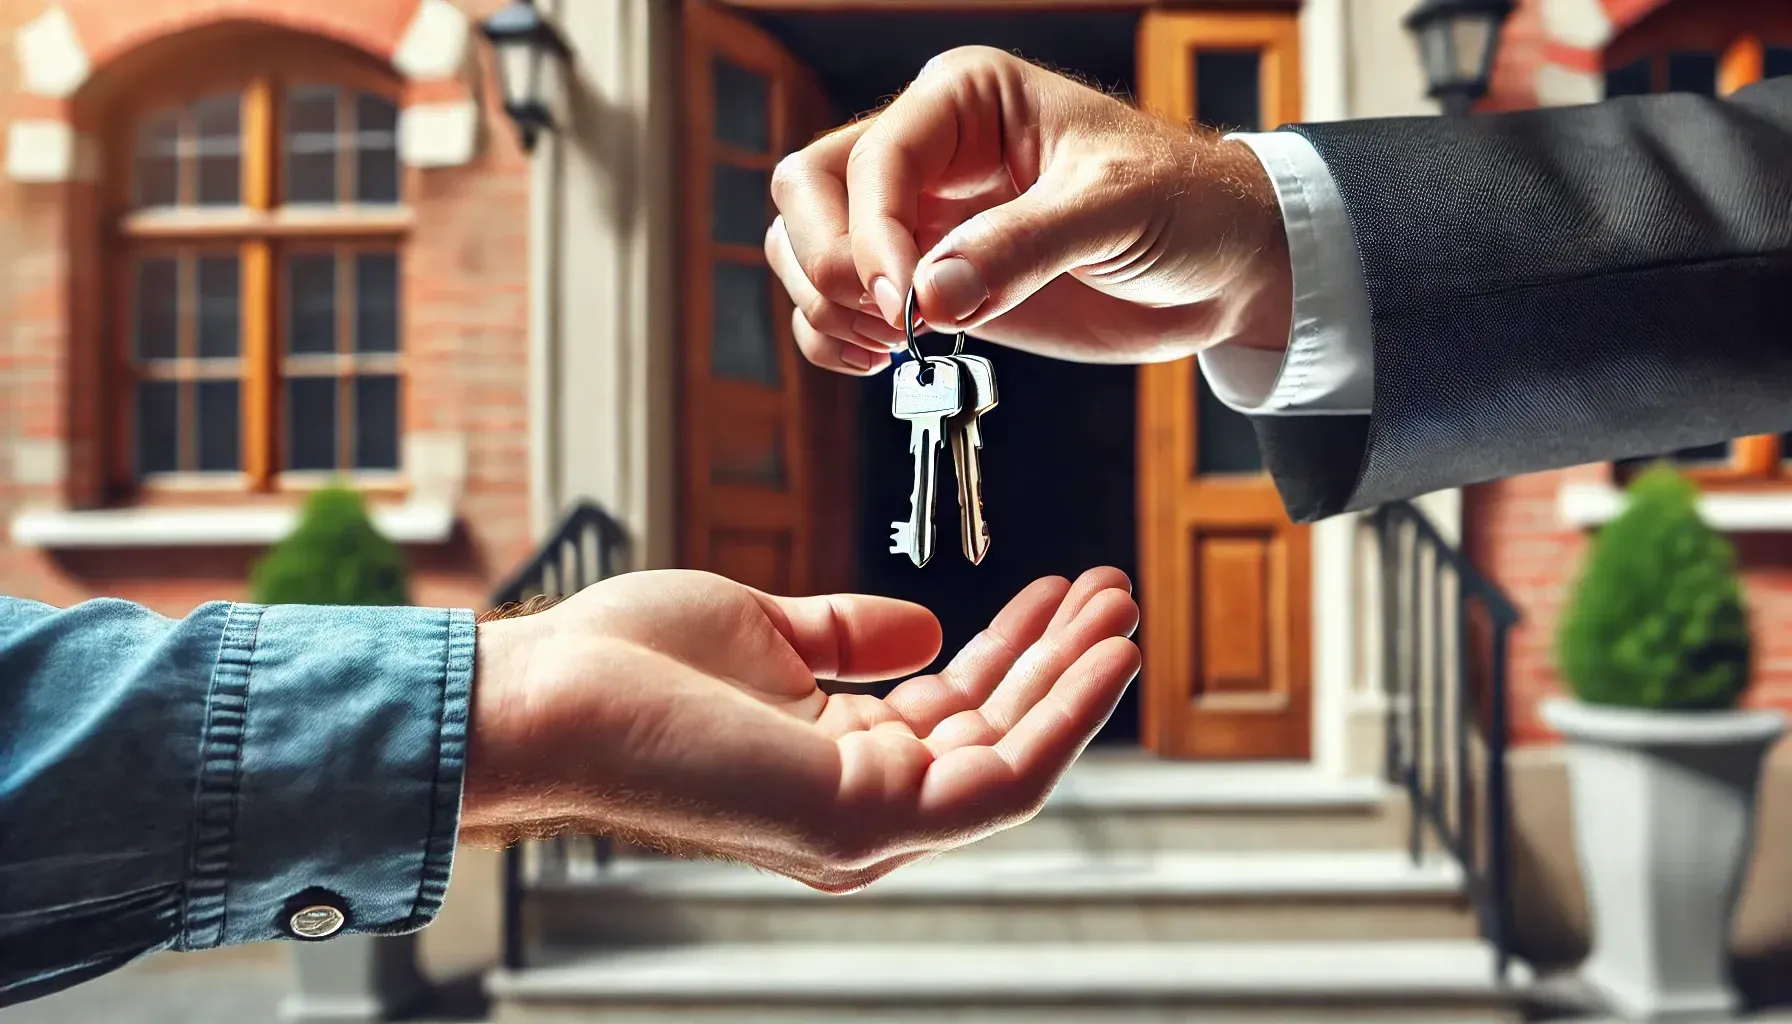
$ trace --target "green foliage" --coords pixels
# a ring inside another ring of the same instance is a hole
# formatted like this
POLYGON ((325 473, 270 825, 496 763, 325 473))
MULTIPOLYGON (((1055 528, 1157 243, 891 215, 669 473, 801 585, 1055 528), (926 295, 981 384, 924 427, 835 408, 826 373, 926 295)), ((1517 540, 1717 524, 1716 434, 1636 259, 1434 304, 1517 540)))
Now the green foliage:
POLYGON ((406 566, 401 550, 373 526, 359 493, 343 488, 329 488, 313 493, 305 504, 297 528, 254 566, 251 580, 254 603, 270 604, 399 606, 409 603, 406 566))
POLYGON ((1713 710, 1734 707, 1749 683, 1752 641, 1731 545, 1698 517, 1695 487, 1670 467, 1652 468, 1631 484, 1627 509, 1602 530, 1594 541, 1561 623, 1557 646, 1560 668, 1576 695, 1586 703, 1663 710, 1713 710))

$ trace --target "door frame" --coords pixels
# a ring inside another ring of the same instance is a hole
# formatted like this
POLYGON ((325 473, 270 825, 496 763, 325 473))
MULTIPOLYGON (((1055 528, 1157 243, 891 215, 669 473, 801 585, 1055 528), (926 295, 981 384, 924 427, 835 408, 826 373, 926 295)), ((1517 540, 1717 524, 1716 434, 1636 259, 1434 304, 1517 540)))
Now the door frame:
MULTIPOLYGON (((1355 721, 1379 721, 1375 687, 1367 684, 1376 645, 1364 643, 1364 629, 1372 625, 1358 614, 1365 575, 1358 550, 1356 516, 1344 516, 1313 527, 1310 565, 1312 610, 1311 764, 1326 775, 1344 775, 1364 770, 1357 748, 1375 745, 1356 735, 1355 721)), ((1178 0, 709 0, 715 6, 749 16, 756 12, 860 12, 869 11, 931 13, 972 10, 981 12, 1086 9, 1213 9, 1277 12, 1297 11, 1301 35, 1300 60, 1305 87, 1300 98, 1303 119, 1320 121, 1339 120, 1354 116, 1347 87, 1351 74, 1349 26, 1343 0, 1265 0, 1253 3, 1191 3, 1178 0)), ((671 250, 665 261, 682 265, 685 240, 680 232, 658 232, 662 244, 671 250)), ((674 39, 682 36, 682 5, 677 5, 668 26, 674 39)), ((680 51, 671 77, 683 79, 680 51)), ((659 561, 672 564, 669 549, 659 561)))

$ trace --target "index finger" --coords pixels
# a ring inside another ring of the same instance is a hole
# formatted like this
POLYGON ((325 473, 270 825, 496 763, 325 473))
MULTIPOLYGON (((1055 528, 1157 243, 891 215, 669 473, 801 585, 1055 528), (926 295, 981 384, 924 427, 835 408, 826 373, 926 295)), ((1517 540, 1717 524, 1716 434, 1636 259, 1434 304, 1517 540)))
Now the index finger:
POLYGON ((855 143, 870 127, 874 118, 865 118, 828 132, 779 162, 771 180, 772 198, 782 218, 793 254, 807 279, 824 298, 854 310, 859 309, 858 299, 864 292, 854 270, 848 234, 848 201, 846 181, 847 161, 855 143))
POLYGON ((920 195, 929 182, 942 177, 958 152, 960 113, 947 75, 924 71, 914 84, 883 111, 855 143, 847 159, 846 182, 852 257, 861 283, 887 321, 900 328, 904 302, 920 252, 915 239, 920 195))

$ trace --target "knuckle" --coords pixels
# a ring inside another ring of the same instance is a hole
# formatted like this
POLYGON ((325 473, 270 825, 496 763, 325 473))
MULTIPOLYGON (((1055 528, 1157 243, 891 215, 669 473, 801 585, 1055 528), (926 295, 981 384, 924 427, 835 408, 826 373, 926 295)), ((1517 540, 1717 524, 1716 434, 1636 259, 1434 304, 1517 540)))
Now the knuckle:
POLYGON ((952 48, 937 55, 924 67, 924 71, 945 72, 952 75, 961 75, 991 69, 1016 60, 1012 55, 1000 49, 984 45, 967 45, 952 48))
POLYGON ((812 327, 824 333, 832 333, 842 328, 843 310, 818 293, 806 297, 797 307, 812 327))
POLYGON ((785 206, 787 201, 808 175, 807 164, 803 151, 796 151, 785 156, 775 165, 771 178, 770 189, 775 204, 781 209, 785 206))
POLYGON ((838 255, 811 258, 803 270, 819 293, 842 302, 865 291, 858 278, 857 271, 851 260, 850 251, 846 251, 838 255))

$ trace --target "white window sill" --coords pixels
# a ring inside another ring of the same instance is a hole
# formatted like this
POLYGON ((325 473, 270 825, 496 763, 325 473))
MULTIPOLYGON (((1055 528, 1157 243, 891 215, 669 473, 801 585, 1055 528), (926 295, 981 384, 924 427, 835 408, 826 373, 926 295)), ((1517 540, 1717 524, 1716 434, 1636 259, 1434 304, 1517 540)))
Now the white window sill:
MULTIPOLYGON (((1722 532, 1792 532, 1792 490, 1757 492, 1710 492, 1701 494, 1698 503, 1700 514, 1711 527, 1722 532)), ((1622 510, 1625 500, 1624 492, 1614 485, 1601 483, 1570 483, 1558 491, 1558 515, 1565 525, 1575 528, 1595 527, 1611 521, 1622 510)))
MULTIPOLYGON (((51 549, 100 548, 268 546, 285 538, 297 524, 298 508, 173 508, 147 507, 82 511, 42 510, 20 512, 11 522, 11 540, 17 545, 51 549)), ((444 543, 452 534, 456 517, 452 505, 445 501, 414 500, 402 506, 374 507, 370 512, 376 528, 395 542, 407 544, 444 543)))

